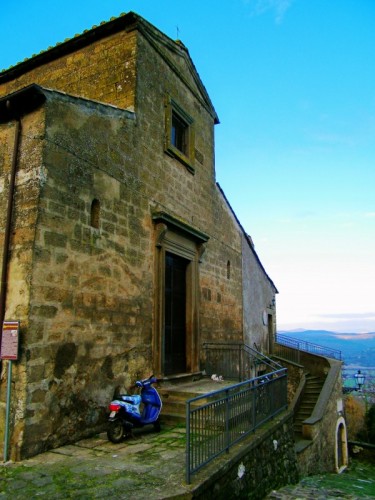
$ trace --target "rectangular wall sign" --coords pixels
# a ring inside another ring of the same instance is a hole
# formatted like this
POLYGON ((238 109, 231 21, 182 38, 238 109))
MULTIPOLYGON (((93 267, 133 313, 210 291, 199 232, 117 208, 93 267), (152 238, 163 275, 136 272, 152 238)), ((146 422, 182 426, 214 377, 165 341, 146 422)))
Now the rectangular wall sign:
POLYGON ((2 333, 1 352, 0 358, 6 360, 18 360, 19 329, 19 321, 3 321, 2 333))

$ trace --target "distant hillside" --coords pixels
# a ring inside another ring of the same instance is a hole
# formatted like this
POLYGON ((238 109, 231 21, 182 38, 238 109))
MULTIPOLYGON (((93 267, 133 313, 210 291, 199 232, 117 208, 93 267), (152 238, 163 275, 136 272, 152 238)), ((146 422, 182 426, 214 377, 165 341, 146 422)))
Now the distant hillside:
POLYGON ((375 332, 363 333, 343 333, 321 330, 294 330, 292 331, 279 331, 278 333, 292 337, 296 339, 305 341, 341 351, 345 365, 353 365, 367 367, 375 367, 375 332))

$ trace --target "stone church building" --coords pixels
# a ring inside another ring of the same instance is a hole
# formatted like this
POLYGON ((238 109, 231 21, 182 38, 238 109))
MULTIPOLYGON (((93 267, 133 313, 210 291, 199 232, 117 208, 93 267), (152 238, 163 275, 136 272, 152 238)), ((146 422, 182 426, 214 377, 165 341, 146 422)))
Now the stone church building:
MULTIPOLYGON (((269 352, 275 328, 275 287, 262 266, 252 244, 215 179, 214 148, 214 126, 220 121, 186 48, 181 42, 172 40, 135 13, 128 13, 65 41, 0 73, 0 257, 2 266, 0 319, 20 321, 20 353, 13 367, 11 458, 22 458, 92 433, 103 423, 107 405, 116 389, 129 387, 136 379, 155 373, 160 379, 199 372, 204 369, 203 343, 208 342, 244 343, 269 352)), ((7 362, 3 362, 0 386, 0 448, 3 442, 7 362)))

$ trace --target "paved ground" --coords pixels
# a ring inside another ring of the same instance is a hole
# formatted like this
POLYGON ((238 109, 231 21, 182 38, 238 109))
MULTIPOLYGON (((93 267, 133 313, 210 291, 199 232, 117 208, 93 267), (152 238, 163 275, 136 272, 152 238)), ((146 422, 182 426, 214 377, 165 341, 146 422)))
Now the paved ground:
POLYGON ((104 434, 47 452, 19 463, 0 466, 0 498, 23 499, 41 497, 51 499, 68 498, 89 499, 102 498, 111 494, 114 498, 135 499, 160 499, 187 494, 190 488, 184 482, 185 458, 185 429, 180 427, 166 429, 159 434, 145 430, 134 438, 115 445, 109 442, 104 434))
MULTIPOLYGON (((168 427, 158 434, 151 431, 143 430, 135 433, 135 438, 116 445, 109 442, 104 434, 47 452, 19 463, 0 464, 0 499, 24 500, 37 498, 90 500, 110 496, 115 499, 153 499, 176 499, 187 500, 195 487, 199 486, 199 479, 194 477, 192 486, 185 484, 185 427, 168 427)), ((340 499, 375 498, 375 489, 373 495, 356 495, 355 488, 344 489, 322 485, 318 477, 304 479, 297 485, 287 486, 268 495, 268 499, 288 500, 307 499, 315 500, 340 499)), ((359 480, 368 483, 369 475, 374 475, 372 469, 359 480)), ((203 471, 199 475, 201 480, 205 480, 203 471)))
POLYGON ((366 459, 351 458, 349 467, 340 474, 328 473, 305 477, 296 485, 285 486, 277 491, 271 492, 267 497, 268 500, 284 500, 309 499, 313 500, 348 499, 375 499, 375 461, 369 454, 366 459))
POLYGON ((310 484, 305 484, 303 480, 297 485, 287 486, 271 493, 265 498, 268 500, 339 500, 343 499, 347 500, 370 499, 375 499, 374 495, 359 495, 355 493, 349 493, 337 488, 329 488, 314 486, 310 484))

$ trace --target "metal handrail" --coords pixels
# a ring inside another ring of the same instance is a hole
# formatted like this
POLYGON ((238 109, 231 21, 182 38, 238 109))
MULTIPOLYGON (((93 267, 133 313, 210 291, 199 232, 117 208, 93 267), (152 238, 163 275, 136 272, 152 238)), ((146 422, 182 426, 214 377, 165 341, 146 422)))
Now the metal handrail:
POLYGON ((282 368, 271 373, 242 382, 211 393, 193 398, 186 402, 186 482, 190 485, 191 475, 199 470, 232 446, 249 435, 249 434, 287 408, 287 369, 282 368))
POLYGON ((208 376, 215 374, 227 379, 238 379, 239 381, 248 380, 267 373, 273 372, 281 368, 281 365, 255 349, 243 343, 211 342, 207 342, 203 344, 203 349, 205 353, 205 371, 208 376))
POLYGON ((277 344, 284 346, 289 347, 298 351, 302 351, 334 359, 341 360, 342 358, 342 354, 340 350, 330 348, 309 342, 293 338, 282 334, 276 333, 275 340, 275 354, 278 355, 278 348, 277 344))

